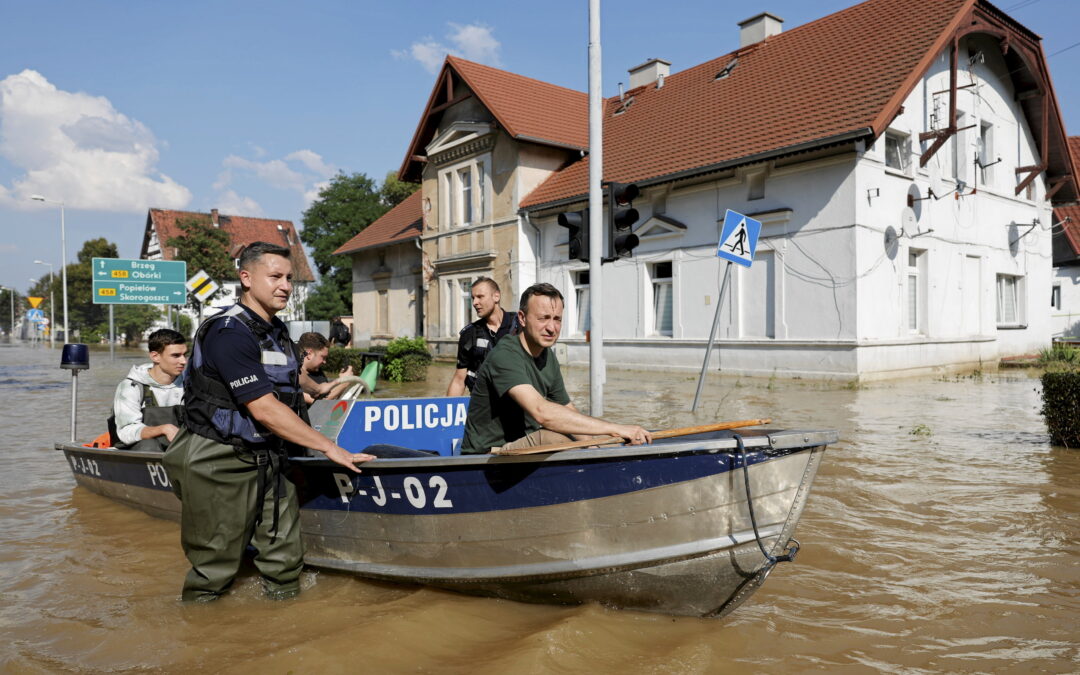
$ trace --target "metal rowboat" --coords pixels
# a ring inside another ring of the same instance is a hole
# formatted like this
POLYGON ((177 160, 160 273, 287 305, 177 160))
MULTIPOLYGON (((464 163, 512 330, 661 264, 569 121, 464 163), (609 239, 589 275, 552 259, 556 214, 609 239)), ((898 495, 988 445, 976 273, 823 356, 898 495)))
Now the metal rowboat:
MULTIPOLYGON (((793 535, 826 445, 838 439, 834 431, 777 431, 765 429, 736 435, 725 431, 656 441, 652 445, 505 457, 441 455, 428 458, 380 459, 366 463, 358 477, 323 458, 295 458, 291 472, 299 493, 307 564, 381 580, 424 584, 457 591, 534 602, 561 603, 599 602, 609 606, 682 615, 722 617, 740 604, 763 582, 777 561, 792 558, 797 548, 793 535)), ((158 517, 179 520, 180 507, 158 453, 135 452, 62 443, 55 446, 63 451, 80 486, 158 517)), ((328 414, 342 408, 341 401, 312 415, 317 427, 340 441, 372 414, 328 414)), ((353 402, 352 409, 395 401, 353 402)), ((392 442, 392 433, 370 441, 392 442)), ((411 400, 395 402, 405 407, 418 405, 411 400)))

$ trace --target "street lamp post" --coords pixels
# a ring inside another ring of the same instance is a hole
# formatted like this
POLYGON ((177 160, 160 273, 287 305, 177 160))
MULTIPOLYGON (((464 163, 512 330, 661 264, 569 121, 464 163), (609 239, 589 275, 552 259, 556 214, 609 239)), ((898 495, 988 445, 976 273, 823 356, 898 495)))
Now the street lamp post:
POLYGON ((67 288, 66 265, 66 240, 65 223, 64 202, 48 200, 43 195, 32 195, 31 200, 39 201, 52 204, 59 205, 61 218, 61 252, 62 286, 63 304, 64 336, 65 342, 69 342, 71 339, 69 331, 68 316, 68 301, 67 288))
POLYGON ((55 321, 54 284, 53 264, 40 260, 34 260, 35 264, 45 265, 49 267, 50 285, 50 347, 55 347, 55 340, 56 326, 55 321))

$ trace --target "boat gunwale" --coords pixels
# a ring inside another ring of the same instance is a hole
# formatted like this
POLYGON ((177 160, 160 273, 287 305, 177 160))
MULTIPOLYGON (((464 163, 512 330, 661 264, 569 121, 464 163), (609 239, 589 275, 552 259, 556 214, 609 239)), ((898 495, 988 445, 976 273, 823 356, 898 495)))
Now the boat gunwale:
MULTIPOLYGON (((567 450, 558 452, 508 456, 481 454, 403 458, 379 458, 360 465, 365 469, 440 468, 527 463, 551 463, 634 459, 706 452, 737 452, 738 445, 733 437, 714 437, 715 433, 728 434, 732 432, 709 432, 709 438, 665 439, 647 445, 567 450)), ((838 433, 834 430, 776 430, 762 429, 742 436, 743 446, 747 451, 770 450, 797 450, 830 445, 838 441, 838 433)), ((93 454, 138 459, 164 458, 164 453, 155 451, 136 451, 112 448, 88 447, 68 442, 57 442, 54 447, 57 451, 75 451, 93 454)), ((291 457, 289 461, 304 466, 340 466, 325 457, 291 457)))

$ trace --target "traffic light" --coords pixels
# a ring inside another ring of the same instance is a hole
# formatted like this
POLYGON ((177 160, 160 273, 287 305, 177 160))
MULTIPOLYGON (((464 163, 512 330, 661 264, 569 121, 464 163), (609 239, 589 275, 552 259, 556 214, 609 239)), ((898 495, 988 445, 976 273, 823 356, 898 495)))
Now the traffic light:
POLYGON ((589 209, 579 211, 559 213, 557 221, 560 226, 568 228, 569 232, 569 243, 568 248, 570 260, 577 260, 588 263, 589 257, 589 209))
POLYGON ((628 184, 611 182, 607 184, 608 206, 608 223, 609 259, 614 260, 631 257, 633 250, 639 243, 638 237, 632 233, 632 227, 639 217, 638 211, 632 207, 632 202, 640 193, 638 186, 632 183, 628 184))

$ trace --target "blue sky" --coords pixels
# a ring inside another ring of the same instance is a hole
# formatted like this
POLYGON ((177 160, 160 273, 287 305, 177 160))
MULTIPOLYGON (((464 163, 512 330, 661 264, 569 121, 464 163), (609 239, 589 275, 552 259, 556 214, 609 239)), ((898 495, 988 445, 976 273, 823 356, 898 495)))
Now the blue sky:
MULTIPOLYGON (((587 90, 587 1, 579 0, 520 3, 493 0, 463 2, 263 1, 113 2, 0 0, 0 284, 24 290, 47 269, 32 261, 60 259, 59 208, 27 200, 31 193, 66 202, 67 252, 70 261, 84 240, 103 235, 118 244, 122 257, 138 256, 148 207, 159 207, 272 217, 301 222, 301 214, 320 187, 334 172, 363 172, 377 179, 398 168, 432 86, 438 64, 447 52, 564 86, 587 90)), ((677 2, 603 0, 604 93, 610 97, 627 78, 626 69, 654 56, 670 60, 674 73, 737 48, 737 23, 762 10, 781 16, 787 29, 855 4, 848 0, 769 0, 752 4, 696 0, 677 2)), ((1080 41, 1080 4, 1073 0, 1004 0, 998 5, 1042 37, 1068 132, 1080 135, 1080 46, 1054 55, 1080 41)))

